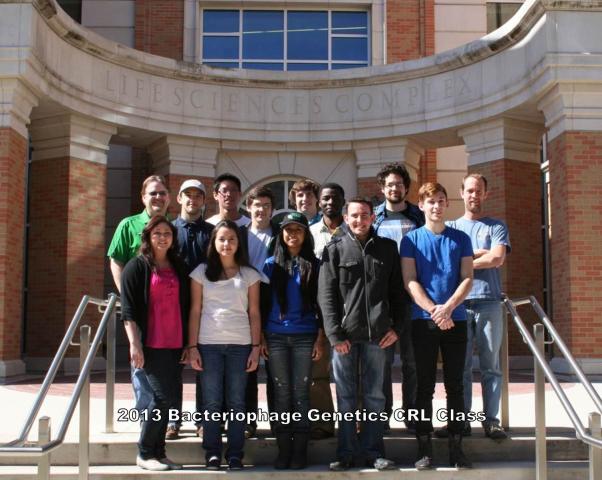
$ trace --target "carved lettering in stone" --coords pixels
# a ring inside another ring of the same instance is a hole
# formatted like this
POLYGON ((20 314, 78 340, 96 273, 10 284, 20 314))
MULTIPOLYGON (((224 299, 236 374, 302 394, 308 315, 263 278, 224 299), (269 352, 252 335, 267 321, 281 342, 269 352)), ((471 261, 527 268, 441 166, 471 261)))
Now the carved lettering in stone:
POLYGON ((449 78, 444 81, 444 97, 446 98, 450 98, 453 96, 454 90, 454 83, 453 79, 449 78))
POLYGON ((137 79, 136 82, 136 98, 140 98, 140 95, 141 93, 144 89, 144 81, 141 79, 137 79))
POLYGON ((121 77, 121 89, 120 94, 122 95, 126 95, 127 91, 127 78, 125 74, 122 74, 121 77))
POLYGON ((255 96, 248 96, 248 110, 250 114, 262 114, 263 110, 262 105, 263 105, 262 96, 259 94, 255 96))
POLYGON ((321 96, 314 96, 312 99, 312 110, 314 114, 320 114, 321 112, 321 96))
POLYGON ((271 108, 274 114, 284 114, 286 110, 285 106, 280 102, 283 102, 285 97, 279 96, 272 98, 271 104, 271 108), (279 107, 281 108, 276 108, 279 107))
POLYGON ((173 106, 178 106, 182 105, 184 92, 182 87, 176 87, 174 90, 174 95, 175 99, 173 103, 175 105, 173 106))
POLYGON ((349 95, 347 94, 343 94, 345 95, 340 95, 336 97, 335 102, 335 109, 340 113, 347 113, 349 110, 349 95))
POLYGON ((458 78, 461 83, 461 87, 459 92, 458 95, 461 96, 466 95, 471 93, 471 90, 468 84, 468 82, 466 78, 462 75, 461 74, 458 78))
POLYGON ((228 95, 227 108, 228 111, 234 113, 238 111, 239 103, 239 95, 234 93, 228 95))
POLYGON ((415 100, 418 96, 419 92, 418 88, 419 87, 413 86, 409 88, 409 106, 414 106, 415 104, 415 100))
POLYGON ((301 110, 306 101, 305 97, 295 96, 294 99, 294 114, 297 115, 301 114, 302 112, 301 110))
POLYGON ((161 103, 161 85, 159 84, 153 84, 153 101, 156 103, 161 103))
POLYGON ((373 101, 372 97, 370 94, 366 93, 362 93, 358 96, 357 101, 357 106, 360 111, 365 112, 371 109, 373 101))
POLYGON ((200 109, 203 108, 202 99, 202 92, 200 89, 196 89, 191 92, 190 97, 190 102, 194 108, 200 109))

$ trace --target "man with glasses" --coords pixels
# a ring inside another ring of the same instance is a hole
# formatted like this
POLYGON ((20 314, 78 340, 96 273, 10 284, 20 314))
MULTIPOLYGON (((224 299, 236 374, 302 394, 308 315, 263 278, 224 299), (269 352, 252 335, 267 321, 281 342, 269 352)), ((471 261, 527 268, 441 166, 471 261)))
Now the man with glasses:
MULTIPOLYGON (((169 194, 164 177, 157 175, 151 175, 144 180, 141 191, 141 198, 145 208, 141 213, 123 219, 119 224, 116 229, 107 254, 110 259, 110 269, 116 286, 120 294, 122 271, 128 261, 137 255, 141 244, 141 232, 152 216, 165 215, 170 202, 169 194)), ((140 411, 146 409, 150 403, 153 394, 143 369, 132 369, 132 382, 136 403, 135 408, 140 411)))
MULTIPOLYGON (((410 203, 406 199, 410 186, 410 177, 408 172, 402 164, 392 163, 384 166, 377 175, 377 181, 386 200, 375 209, 376 219, 373 226, 377 235, 396 241, 399 249, 403 237, 411 231, 424 225, 424 215, 417 206, 410 203)), ((414 407, 416 396, 416 369, 411 338, 411 325, 409 308, 403 318, 406 325, 399 342, 402 377, 402 409, 407 412, 414 407)), ((385 409, 389 416, 392 414, 393 402, 392 377, 391 373, 395 350, 395 344, 387 350, 387 360, 385 368, 383 389, 386 399, 385 409)), ((405 423, 409 430, 413 431, 413 422, 407 420, 405 423)), ((385 432, 389 432, 390 428, 388 422, 385 426, 385 432)))
MULTIPOLYGON (((177 236, 179 252, 191 273, 199 264, 206 261, 206 254, 213 226, 201 218, 205 201, 205 186, 197 179, 188 179, 181 184, 177 198, 177 202, 181 205, 180 215, 173 223, 177 230, 177 236)), ((181 421, 169 422, 166 434, 166 440, 178 439, 181 421)), ((178 372, 180 376, 180 388, 176 396, 176 402, 173 408, 178 410, 181 418, 182 406, 182 365, 178 372)), ((202 396, 200 385, 200 377, 197 372, 196 379, 196 404, 197 412, 201 412, 202 396)), ((201 437, 202 427, 201 422, 197 422, 197 435, 201 437)))
POLYGON ((222 220, 230 220, 236 223, 237 226, 247 226, 252 222, 249 218, 239 213, 239 204, 241 197, 241 183, 239 178, 234 175, 228 173, 224 173, 215 178, 213 189, 213 195, 218 204, 219 209, 218 213, 207 219, 208 223, 215 225, 222 220))

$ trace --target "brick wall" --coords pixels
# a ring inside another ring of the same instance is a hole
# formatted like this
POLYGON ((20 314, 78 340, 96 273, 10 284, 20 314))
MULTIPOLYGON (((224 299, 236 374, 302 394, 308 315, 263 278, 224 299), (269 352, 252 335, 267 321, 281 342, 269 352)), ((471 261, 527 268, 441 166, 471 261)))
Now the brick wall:
POLYGON ((19 359, 21 355, 21 322, 22 300, 24 227, 25 192, 25 176, 27 145, 27 140, 11 128, 0 128, 0 135, 0 360, 12 360, 19 359))
POLYGON ((387 63, 393 63, 434 54, 434 0, 392 0, 387 3, 387 63), (421 47, 421 35, 423 39, 423 44, 421 47), (421 13, 421 3, 424 5, 421 13))
POLYGON ((135 48, 143 51, 177 60, 182 60, 183 56, 184 10, 184 0, 136 0, 135 11, 135 48))
MULTIPOLYGON (((97 163, 67 158, 34 161, 31 166, 30 195, 30 231, 28 245, 28 291, 26 349, 30 357, 48 357, 54 354, 83 295, 102 297, 105 254, 106 166, 97 163)), ((84 320, 95 327, 100 317, 94 307, 90 307, 84 320)), ((77 354, 74 348, 68 355, 77 354)))
POLYGON ((577 357, 602 358, 602 336, 600 312, 602 308, 602 253, 600 249, 602 234, 602 199, 600 181, 602 177, 602 132, 566 132, 548 144, 548 155, 550 167, 552 236, 551 243, 553 307, 553 321, 572 353, 577 357))
MULTIPOLYGON (((543 289, 544 285, 543 262, 541 179, 539 164, 507 160, 498 160, 470 167, 469 172, 479 172, 487 177, 489 196, 485 206, 487 215, 505 221, 509 229, 512 252, 506 259, 505 265, 502 269, 502 288, 511 298, 535 295, 543 306, 543 289)), ((511 321, 509 327, 509 337, 510 355, 528 355, 528 350, 511 321)), ((519 312, 527 324, 530 331, 537 317, 529 310, 523 307, 519 312)))

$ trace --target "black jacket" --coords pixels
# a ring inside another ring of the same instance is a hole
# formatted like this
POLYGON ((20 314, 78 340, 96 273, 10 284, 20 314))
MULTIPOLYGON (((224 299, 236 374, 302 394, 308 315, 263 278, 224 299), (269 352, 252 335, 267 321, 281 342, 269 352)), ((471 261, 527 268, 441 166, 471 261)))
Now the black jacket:
POLYGON ((324 248, 319 278, 318 300, 322 313, 325 332, 332 346, 344 340, 357 341, 379 341, 389 328, 393 328, 400 337, 403 333, 405 321, 409 313, 410 299, 402 284, 401 266, 396 242, 386 238, 379 237, 371 230, 370 237, 363 247, 350 231, 346 231, 344 235, 335 238, 324 248))
MULTIPOLYGON (((121 321, 134 321, 141 330, 141 340, 144 347, 146 339, 148 315, 148 302, 152 269, 142 256, 137 256, 127 263, 121 275, 121 321)), ((184 262, 178 265, 174 265, 179 281, 179 295, 182 323, 183 343, 187 343, 188 333, 188 321, 190 302, 190 282, 184 262)))

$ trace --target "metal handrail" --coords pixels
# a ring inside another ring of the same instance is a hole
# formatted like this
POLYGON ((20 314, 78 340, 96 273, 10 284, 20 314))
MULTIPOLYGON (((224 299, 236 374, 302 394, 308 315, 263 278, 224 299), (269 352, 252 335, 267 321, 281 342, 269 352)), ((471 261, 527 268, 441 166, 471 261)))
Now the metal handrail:
MULTIPOLYGON (((95 298, 85 295, 81 301, 53 360, 31 409, 18 438, 0 447, 0 456, 14 455, 35 456, 46 455, 60 446, 63 442, 82 390, 89 378, 93 362, 108 325, 118 303, 119 297, 111 292, 107 300, 95 298), (48 437, 46 441, 35 446, 26 444, 27 438, 35 420, 53 382, 75 332, 88 304, 94 304, 100 307, 106 307, 91 345, 84 360, 75 386, 56 438, 52 440, 48 437)), ((107 342, 109 347, 115 341, 111 340, 107 342)))
POLYGON ((567 396, 562 388, 544 356, 537 347, 536 343, 516 310, 515 306, 530 304, 545 326, 554 342, 558 345, 561 351, 583 385, 598 409, 598 413, 602 414, 602 400, 589 381, 554 327, 534 296, 511 300, 504 294, 503 302, 510 313, 522 336, 548 379, 575 428, 579 439, 590 445, 602 448, 602 440, 589 435, 567 396))

